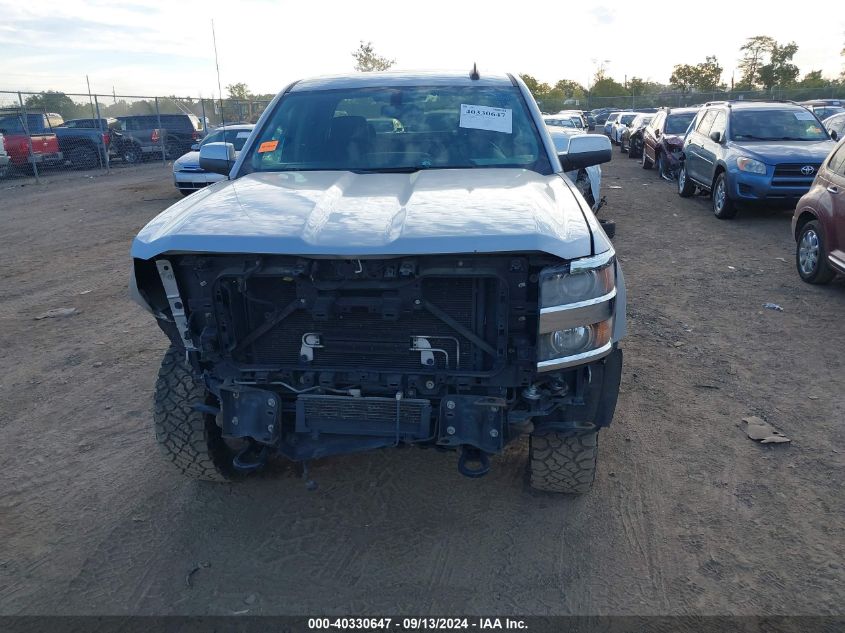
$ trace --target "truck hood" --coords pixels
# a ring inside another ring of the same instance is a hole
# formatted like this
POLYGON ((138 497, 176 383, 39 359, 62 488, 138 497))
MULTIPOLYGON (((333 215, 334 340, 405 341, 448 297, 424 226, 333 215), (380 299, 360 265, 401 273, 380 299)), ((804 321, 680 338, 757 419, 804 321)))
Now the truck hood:
POLYGON ((146 225, 132 243, 131 255, 144 260, 166 252, 254 253, 320 256, 365 257, 444 253, 477 253, 539 251, 570 259, 592 255, 591 227, 596 234, 597 253, 611 248, 590 211, 583 212, 587 205, 566 179, 556 175, 545 176, 524 169, 457 169, 420 171, 412 174, 361 174, 339 171, 257 173, 212 185, 171 206, 146 225))
POLYGON ((757 141, 731 142, 731 146, 736 150, 741 152, 766 164, 773 165, 781 163, 822 163, 836 145, 836 141, 828 140, 820 141, 757 141))

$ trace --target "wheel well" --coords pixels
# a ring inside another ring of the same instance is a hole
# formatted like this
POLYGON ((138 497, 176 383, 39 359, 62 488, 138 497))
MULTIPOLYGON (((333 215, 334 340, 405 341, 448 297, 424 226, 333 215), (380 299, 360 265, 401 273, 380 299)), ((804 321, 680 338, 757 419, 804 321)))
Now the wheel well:
POLYGON ((726 172, 725 166, 721 164, 718 164, 715 171, 711 185, 711 191, 714 189, 716 181, 719 175, 726 172))
POLYGON ((815 215, 808 211, 803 211, 798 218, 795 224, 795 229, 794 238, 797 240, 800 233, 804 226, 808 223, 817 219, 815 215))

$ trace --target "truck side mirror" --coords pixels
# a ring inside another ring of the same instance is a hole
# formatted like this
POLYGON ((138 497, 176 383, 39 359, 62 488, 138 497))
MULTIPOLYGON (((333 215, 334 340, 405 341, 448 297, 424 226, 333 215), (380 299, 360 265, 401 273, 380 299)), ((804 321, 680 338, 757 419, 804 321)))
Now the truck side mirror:
POLYGON ((204 144, 200 149, 200 156, 199 158, 200 168, 206 171, 223 175, 228 176, 232 166, 236 160, 234 147, 233 143, 215 142, 204 144))
POLYGON ((610 141, 607 137, 596 135, 579 135, 571 137, 566 153, 561 153, 558 149, 558 155, 563 171, 568 172, 608 162, 612 159, 612 153, 610 141))
POLYGON ((715 131, 710 133, 709 137, 713 142, 717 143, 721 143, 722 137, 722 133, 717 131, 715 131))

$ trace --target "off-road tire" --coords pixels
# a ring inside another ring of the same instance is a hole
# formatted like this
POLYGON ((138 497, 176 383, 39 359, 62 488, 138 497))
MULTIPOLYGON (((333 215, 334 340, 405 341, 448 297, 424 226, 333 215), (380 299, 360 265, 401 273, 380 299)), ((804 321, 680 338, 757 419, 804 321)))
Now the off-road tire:
POLYGON ((233 453, 223 441, 220 430, 211 414, 195 410, 194 405, 216 404, 201 382, 195 378, 185 358, 185 352, 171 346, 163 358, 156 383, 154 419, 156 440, 162 452, 185 476, 195 479, 221 482, 230 480, 233 474, 232 461, 233 453))
POLYGON ((531 436, 529 442, 529 477, 531 487, 540 491, 568 494, 583 494, 589 491, 592 486, 595 476, 598 448, 598 430, 572 433, 548 432, 531 436))
POLYGON ((816 219, 801 226, 796 243, 796 265, 800 278, 807 283, 819 285, 829 283, 835 276, 835 272, 828 264, 826 255, 825 238, 820 224, 816 219), (808 234, 815 237, 815 244, 816 250, 815 265, 811 266, 809 271, 802 270, 801 253, 802 242, 808 234))

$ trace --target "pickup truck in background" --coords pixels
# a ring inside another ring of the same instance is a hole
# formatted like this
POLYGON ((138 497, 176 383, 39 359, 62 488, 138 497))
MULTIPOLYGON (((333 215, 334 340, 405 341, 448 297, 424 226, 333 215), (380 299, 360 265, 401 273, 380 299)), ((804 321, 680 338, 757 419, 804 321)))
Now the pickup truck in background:
POLYGON ((8 173, 9 168, 10 158, 8 154, 5 150, 5 140, 3 134, 0 134, 0 179, 4 178, 8 173))
POLYGON ((40 125, 33 125, 41 115, 27 115, 28 126, 24 126, 23 114, 16 112, 0 112, 0 134, 4 134, 4 145, 12 166, 16 168, 26 168, 35 165, 61 165, 65 161, 59 146, 58 137, 49 127, 45 128, 40 125))

